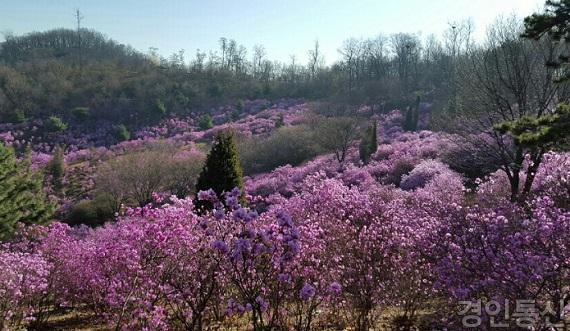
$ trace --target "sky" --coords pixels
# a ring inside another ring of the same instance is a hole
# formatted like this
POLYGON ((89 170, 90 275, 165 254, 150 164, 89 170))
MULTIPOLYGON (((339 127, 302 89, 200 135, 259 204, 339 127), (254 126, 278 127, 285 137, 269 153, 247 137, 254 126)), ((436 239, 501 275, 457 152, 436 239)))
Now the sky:
POLYGON ((485 28, 499 16, 515 14, 521 18, 543 8, 544 0, 199 0, 0 0, 0 32, 10 32, 17 35, 60 27, 75 28, 74 11, 79 8, 83 15, 82 25, 87 28, 94 29, 121 43, 128 44, 145 53, 151 47, 156 47, 161 55, 167 56, 184 48, 187 58, 193 56, 197 49, 204 51, 217 49, 219 37, 234 39, 248 48, 250 57, 252 47, 257 44, 264 45, 269 59, 288 62, 293 54, 299 62, 306 62, 308 51, 318 38, 327 63, 331 63, 338 59, 338 49, 347 37, 365 38, 400 32, 419 33, 423 36, 434 34, 439 35, 453 22, 471 18, 475 24, 475 38, 480 39, 484 38, 485 28))

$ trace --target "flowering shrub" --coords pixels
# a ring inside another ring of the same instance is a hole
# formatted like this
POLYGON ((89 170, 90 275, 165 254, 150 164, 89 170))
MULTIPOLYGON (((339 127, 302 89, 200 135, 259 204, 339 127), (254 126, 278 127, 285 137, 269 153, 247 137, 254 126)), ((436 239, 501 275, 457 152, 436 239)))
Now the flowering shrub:
POLYGON ((42 307, 40 306, 42 301, 46 295, 48 287, 48 278, 50 271, 50 265, 39 253, 33 253, 13 252, 8 250, 0 249, 0 287, 0 330, 18 329, 27 323, 35 321, 42 307))
MULTIPOLYGON (((149 205, 128 210, 112 223, 96 229, 76 228, 57 222, 45 227, 23 227, 13 240, 0 246, 0 329, 19 329, 44 323, 54 309, 85 308, 108 322, 113 329, 155 330, 228 328, 313 330, 318 329, 378 330, 382 319, 397 329, 461 329, 458 316, 431 316, 432 311, 455 313, 460 300, 491 302, 504 300, 533 299, 541 310, 568 296, 570 249, 570 166, 568 153, 547 153, 538 170, 528 204, 509 203, 508 179, 500 170, 476 181, 476 189, 465 189, 462 177, 440 161, 450 146, 448 135, 433 132, 401 133, 399 111, 381 117, 379 148, 366 166, 359 163, 356 149, 349 150, 345 164, 339 165, 330 154, 320 156, 300 166, 284 165, 271 172, 246 178, 245 185, 249 208, 238 204, 241 191, 226 192, 223 204, 212 191, 198 191, 196 198, 211 202, 215 210, 198 216, 191 198, 184 199, 155 192, 149 205)), ((201 157, 196 141, 207 138, 211 132, 187 132, 195 128, 194 120, 172 119, 160 126, 138 130, 137 139, 107 147, 68 150, 65 162, 74 163, 68 178, 76 171, 87 173, 100 161, 142 150, 167 147, 176 162, 201 157)), ((234 123, 225 123, 228 109, 221 109, 212 117, 219 126, 232 126, 248 135, 267 133, 282 113, 285 126, 302 121, 303 105, 289 101, 274 105, 246 102, 234 123)), ((27 138, 19 126, 8 126, 14 144, 27 138)), ((32 157, 38 165, 51 157, 42 146, 32 157)), ((552 322, 561 321, 564 311, 558 308, 548 315, 552 322)), ((490 316, 483 314, 483 329, 490 327, 490 316)), ((540 320, 533 325, 536 330, 547 327, 540 320)))
MULTIPOLYGON (((439 258, 436 268, 439 277, 437 286, 447 291, 458 300, 475 300, 482 299, 487 302, 492 300, 503 303, 507 300, 514 302, 521 299, 536 300, 538 311, 544 311, 550 303, 556 306, 549 316, 551 323, 556 323, 563 318, 564 313, 558 304, 560 300, 568 295, 568 288, 560 285, 569 282, 568 265, 568 255, 570 251, 570 213, 556 208, 550 197, 541 197, 531 202, 528 211, 513 205, 503 205, 496 209, 475 207, 464 208, 459 205, 453 205, 447 210, 449 214, 441 219, 437 232, 430 246, 439 258)), ((537 320, 536 328, 545 327, 541 320, 537 320)))
POLYGON ((455 175, 446 165, 440 162, 432 160, 426 160, 421 163, 414 168, 410 173, 403 176, 401 180, 400 187, 405 190, 412 190, 423 187, 431 181, 436 177, 441 176, 451 176, 455 175))

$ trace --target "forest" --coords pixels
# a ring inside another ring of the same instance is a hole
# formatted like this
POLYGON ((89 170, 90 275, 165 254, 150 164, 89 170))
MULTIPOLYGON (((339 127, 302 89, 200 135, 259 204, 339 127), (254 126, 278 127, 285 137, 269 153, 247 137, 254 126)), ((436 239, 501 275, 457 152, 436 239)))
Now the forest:
POLYGON ((289 63, 270 60, 262 44, 248 50, 233 39, 219 38, 218 49, 188 55, 182 50, 164 59, 154 47, 144 53, 88 28, 50 30, 19 35, 7 34, 0 44, 0 330, 356 330, 567 330, 570 304, 570 64, 570 1, 546 1, 545 10, 527 17, 501 16, 487 29, 484 41, 475 40, 472 20, 453 22, 440 36, 402 33, 348 39, 338 48, 339 59, 327 65, 318 40, 303 60, 292 56, 289 63))

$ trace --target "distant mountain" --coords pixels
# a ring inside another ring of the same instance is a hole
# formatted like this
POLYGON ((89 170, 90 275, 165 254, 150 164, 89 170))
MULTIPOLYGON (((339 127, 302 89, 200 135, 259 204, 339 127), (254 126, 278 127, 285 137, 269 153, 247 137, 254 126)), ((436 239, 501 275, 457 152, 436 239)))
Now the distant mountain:
POLYGON ((118 61, 123 64, 138 65, 144 64, 147 60, 144 55, 130 47, 120 44, 113 40, 108 38, 101 33, 93 30, 81 29, 80 31, 67 29, 56 29, 43 32, 35 32, 20 36, 15 36, 9 37, 0 45, 0 59, 9 64, 30 61, 34 59, 52 59, 50 58, 62 59, 69 62, 85 60, 85 61, 96 60, 118 61))

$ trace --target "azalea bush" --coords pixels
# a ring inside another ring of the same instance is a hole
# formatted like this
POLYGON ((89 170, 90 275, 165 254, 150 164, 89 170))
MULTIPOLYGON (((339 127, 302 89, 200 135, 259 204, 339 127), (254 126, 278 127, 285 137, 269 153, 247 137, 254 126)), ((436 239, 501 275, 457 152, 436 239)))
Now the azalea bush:
MULTIPOLYGON (((242 133, 271 132, 268 125, 282 113, 285 127, 300 119, 300 107, 245 103, 241 116, 234 122, 221 124, 196 136, 179 131, 196 126, 192 121, 173 120, 144 137, 104 148, 66 152, 73 172, 100 167, 101 161, 115 162, 134 153, 151 153, 153 146, 168 152, 169 158, 159 152, 161 163, 178 165, 164 172, 161 179, 180 178, 169 189, 148 190, 138 207, 116 209, 115 219, 95 229, 54 222, 46 226, 22 226, 15 236, 0 245, 0 330, 44 326, 55 313, 79 309, 90 312, 116 330, 200 330, 216 328, 281 329, 307 330, 324 329, 434 329, 461 330, 460 301, 498 302, 534 299, 540 311, 568 298, 570 247, 570 158, 568 153, 550 152, 545 154, 527 201, 511 202, 508 177, 499 168, 465 186, 469 174, 456 172, 447 155, 456 148, 450 135, 426 131, 400 133, 401 116, 396 111, 381 116, 378 148, 365 165, 360 162, 356 148, 349 148, 341 165, 332 154, 319 156, 299 166, 285 165, 270 172, 245 178, 244 193, 237 189, 218 195, 207 189, 186 198, 195 167, 186 162, 204 157, 196 140, 205 139, 221 127, 244 128, 242 133), (195 212, 195 201, 207 201, 214 209, 202 215, 195 212)), ((133 162, 130 174, 143 183, 153 177, 136 175, 145 163, 133 162)), ((558 308, 545 315, 554 323, 561 322, 566 311, 558 308)), ((492 316, 483 310, 481 329, 489 329, 492 316)), ((546 329, 545 319, 537 319, 532 326, 536 329, 546 329)), ((38 165, 52 155, 36 154, 38 165)), ((515 325, 515 316, 500 320, 515 325)), ((214 115, 214 123, 224 118, 214 115)), ((76 173, 69 172, 66 181, 76 173)), ((291 133, 297 128, 284 128, 291 133)))

